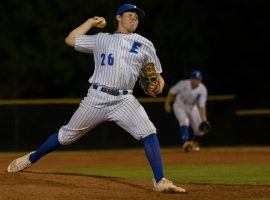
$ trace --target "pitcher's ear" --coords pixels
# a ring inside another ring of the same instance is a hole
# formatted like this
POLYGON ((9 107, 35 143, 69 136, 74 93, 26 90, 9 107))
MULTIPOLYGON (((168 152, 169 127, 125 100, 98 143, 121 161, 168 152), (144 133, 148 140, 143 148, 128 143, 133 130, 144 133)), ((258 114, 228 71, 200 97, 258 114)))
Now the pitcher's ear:
POLYGON ((121 15, 116 15, 117 22, 118 21, 120 21, 121 17, 121 15))

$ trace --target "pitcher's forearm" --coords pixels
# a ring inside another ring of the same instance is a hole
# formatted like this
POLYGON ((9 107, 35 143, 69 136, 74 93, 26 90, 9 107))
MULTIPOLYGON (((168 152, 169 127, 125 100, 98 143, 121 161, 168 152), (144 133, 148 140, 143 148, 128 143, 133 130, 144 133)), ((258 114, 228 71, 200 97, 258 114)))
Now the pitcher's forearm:
POLYGON ((102 17, 92 17, 94 18, 90 18, 78 27, 71 31, 67 37, 66 37, 65 41, 68 46, 70 46, 74 47, 75 45, 75 40, 76 36, 83 35, 85 35, 92 27, 96 27, 101 28, 105 27, 106 23, 106 20, 102 17))

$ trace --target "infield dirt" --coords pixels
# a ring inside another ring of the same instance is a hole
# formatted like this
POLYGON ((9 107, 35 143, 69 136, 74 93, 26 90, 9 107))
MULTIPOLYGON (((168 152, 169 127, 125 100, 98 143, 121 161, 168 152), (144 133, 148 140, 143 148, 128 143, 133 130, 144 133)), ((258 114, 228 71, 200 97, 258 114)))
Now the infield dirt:
MULTIPOLYGON (((25 153, 0 153, 0 200, 13 200, 22 199, 26 200, 39 199, 49 200, 53 199, 66 200, 82 200, 97 199, 101 200, 105 199, 120 200, 146 199, 169 200, 175 199, 192 200, 198 199, 202 200, 247 199, 270 199, 270 179, 269 185, 261 186, 257 186, 235 185, 231 186, 225 185, 201 184, 177 184, 187 189, 188 194, 166 194, 153 192, 151 180, 147 181, 130 180, 122 178, 116 178, 99 176, 71 174, 49 173, 48 169, 59 168, 94 167, 141 166, 149 166, 144 154, 143 149, 135 149, 133 150, 93 151, 59 152, 54 152, 41 159, 41 160, 25 172, 15 173, 7 173, 6 169, 10 161, 24 154, 25 153)), ((204 149, 200 152, 182 153, 178 148, 164 149, 162 150, 164 165, 199 164, 206 164, 253 163, 270 163, 270 148, 257 147, 249 148, 242 147, 240 148, 214 148, 204 149)))

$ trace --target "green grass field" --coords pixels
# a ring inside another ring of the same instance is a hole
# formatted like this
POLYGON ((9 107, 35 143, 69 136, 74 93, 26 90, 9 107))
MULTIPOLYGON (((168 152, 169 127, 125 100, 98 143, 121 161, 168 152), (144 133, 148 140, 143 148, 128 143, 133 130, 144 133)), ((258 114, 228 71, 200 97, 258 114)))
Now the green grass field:
MULTIPOLYGON (((164 172, 166 177, 180 183, 188 183, 211 184, 240 185, 270 185, 270 164, 222 164, 216 165, 177 165, 169 166, 165 167, 164 172)), ((96 175, 114 177, 120 177, 129 179, 146 180, 151 180, 153 176, 150 167, 111 167, 109 168, 83 168, 61 169, 55 169, 51 171, 55 172, 68 173, 72 173, 88 175, 96 175)))

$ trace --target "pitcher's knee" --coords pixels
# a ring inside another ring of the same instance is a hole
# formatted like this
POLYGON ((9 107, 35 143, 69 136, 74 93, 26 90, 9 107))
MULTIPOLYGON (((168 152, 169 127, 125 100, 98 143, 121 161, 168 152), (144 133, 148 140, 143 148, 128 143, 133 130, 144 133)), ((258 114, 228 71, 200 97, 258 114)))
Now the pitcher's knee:
POLYGON ((63 127, 59 130, 58 139, 60 144, 63 145, 68 145, 78 140, 84 133, 83 131, 79 130, 70 130, 65 127, 63 127))
POLYGON ((155 127, 151 128, 153 129, 146 130, 143 132, 141 132, 138 134, 133 135, 135 139, 140 140, 141 140, 146 137, 152 134, 157 134, 157 131, 155 127))
POLYGON ((63 145, 68 145, 72 143, 73 143, 73 141, 65 137, 59 137, 58 139, 60 144, 63 145))

